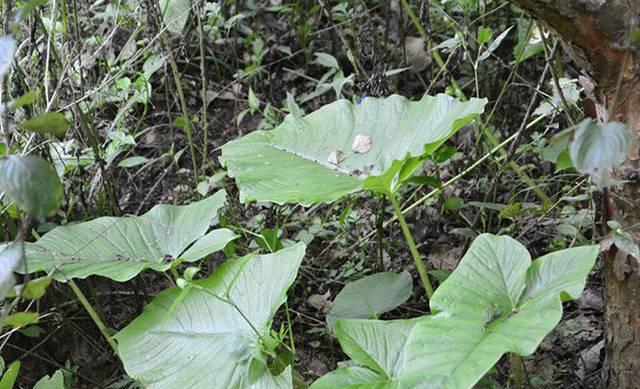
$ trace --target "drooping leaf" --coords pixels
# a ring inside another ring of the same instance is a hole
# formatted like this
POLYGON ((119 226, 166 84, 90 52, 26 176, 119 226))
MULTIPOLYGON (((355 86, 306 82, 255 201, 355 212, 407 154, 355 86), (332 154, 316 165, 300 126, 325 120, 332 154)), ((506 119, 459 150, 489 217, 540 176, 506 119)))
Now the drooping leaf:
POLYGON ((193 282, 193 287, 188 294, 172 311, 168 310, 183 290, 175 288, 162 292, 147 306, 142 314, 115 336, 119 345, 119 353, 128 374, 142 382, 146 387, 159 389, 190 388, 196 389, 221 388, 291 388, 291 372, 288 368, 279 377, 272 377, 266 368, 255 382, 249 382, 249 370, 256 356, 261 354, 260 340, 269 333, 274 315, 279 307, 286 299, 286 291, 294 280, 305 251, 305 245, 300 243, 268 255, 253 255, 227 260, 207 279, 193 282))
POLYGON ((0 161, 0 190, 5 192, 9 199, 26 212, 32 215, 38 219, 42 219, 52 214, 59 208, 63 195, 63 188, 58 176, 52 166, 40 157, 29 155, 25 156, 11 155, 0 161))
POLYGON ((474 241, 458 267, 436 291, 430 303, 432 315, 412 320, 387 321, 369 320, 341 320, 337 322, 337 334, 344 351, 360 366, 339 369, 321 378, 312 385, 312 389, 337 388, 391 388, 398 389, 421 388, 471 388, 498 360, 506 352, 528 355, 533 353, 542 340, 560 320, 562 313, 562 301, 579 297, 584 287, 587 275, 594 264, 598 253, 597 246, 578 247, 555 252, 531 261, 528 251, 519 243, 511 238, 482 234, 474 241))
POLYGON ((225 228, 220 228, 212 231, 203 236, 187 249, 180 257, 186 261, 192 262, 205 257, 210 254, 224 249, 225 245, 239 237, 232 231, 225 228))
POLYGON ((39 321, 39 314, 36 312, 17 312, 7 316, 1 324, 6 327, 11 327, 16 328, 26 326, 32 324, 37 324, 39 321))
MULTIPOLYGON (((291 115, 287 116, 282 124, 272 131, 257 131, 226 144, 222 149, 221 161, 228 169, 228 174, 236 178, 242 201, 270 201, 278 203, 296 202, 306 205, 322 202, 332 202, 345 195, 365 189, 387 193, 397 189, 399 174, 406 158, 431 153, 458 129, 483 111, 486 100, 474 99, 464 103, 446 95, 426 96, 416 103, 396 95, 386 98, 366 98, 358 105, 345 100, 339 100, 301 118, 291 115)), ((403 171, 407 178, 413 172, 403 171)))
POLYGON ((9 108, 14 109, 15 109, 31 104, 35 101, 37 97, 37 93, 34 91, 28 91, 21 96, 14 100, 9 104, 9 108))
POLYGON ((48 112, 20 123, 20 127, 29 131, 38 133, 42 135, 46 134, 50 134, 59 138, 63 138, 65 134, 69 124, 63 114, 58 112, 48 112))
POLYGON ((149 56, 143 65, 143 73, 145 80, 149 80, 154 73, 164 66, 166 61, 165 57, 157 54, 152 54, 154 55, 149 56))
POLYGON ((212 252, 218 250, 237 236, 226 229, 212 231, 205 235, 209 227, 217 218, 217 212, 224 205, 225 197, 224 190, 200 201, 186 206, 157 205, 144 215, 137 217, 103 217, 87 222, 59 227, 46 234, 38 241, 27 245, 27 256, 30 272, 41 271, 52 272, 55 279, 63 281, 74 278, 85 278, 92 275, 100 275, 121 282, 131 279, 145 268, 163 272, 170 268, 172 262, 181 257, 187 261, 195 261, 212 252))
POLYGON ((371 275, 347 284, 336 297, 327 316, 328 323, 332 328, 336 320, 361 318, 366 319, 374 318, 397 307, 406 301, 412 295, 412 282, 411 275, 406 272, 398 273, 384 272, 371 275))
POLYGON ((636 242, 632 233, 623 229, 621 225, 615 220, 610 220, 606 223, 612 231, 612 235, 611 239, 617 248, 619 250, 628 255, 633 256, 636 260, 640 261, 640 248, 636 242))
POLYGON ((135 167, 149 162, 150 161, 148 158, 141 156, 135 156, 124 159, 118 163, 118 167, 128 168, 133 167, 135 167))
POLYGON ((0 244, 0 299, 3 299, 9 289, 13 287, 14 283, 14 272, 19 265, 21 256, 19 244, 10 244, 6 245, 0 244))
POLYGON ((500 45, 504 39, 508 34, 513 27, 514 26, 511 26, 504 31, 494 40, 487 46, 486 50, 482 52, 478 58, 478 62, 483 61, 489 57, 500 45))
POLYGON ((611 122, 600 125, 594 122, 589 119, 585 119, 578 125, 574 135, 574 138, 570 145, 570 156, 577 171, 584 174, 589 174, 592 178, 593 182, 601 188, 610 184, 609 169, 623 162, 625 159, 631 145, 631 135, 623 123, 615 122, 611 122))
POLYGON ((180 34, 184 28, 188 19, 192 4, 192 0, 160 0, 162 14, 164 23, 167 28, 167 30, 175 34, 180 34))
POLYGON ((9 36, 0 36, 0 79, 1 81, 11 67, 16 49, 16 43, 14 39, 9 36))
POLYGON ((35 384, 34 389, 64 389, 64 376, 62 370, 58 370, 50 377, 47 375, 43 377, 35 384))
POLYGON ((3 374, 0 381, 0 389, 13 389, 14 385, 21 367, 21 363, 18 359, 10 364, 6 370, 3 374))
POLYGON ((48 276, 29 280, 26 284, 16 286, 16 289, 20 290, 20 296, 26 299, 33 300, 41 298, 45 293, 52 280, 52 277, 48 276))

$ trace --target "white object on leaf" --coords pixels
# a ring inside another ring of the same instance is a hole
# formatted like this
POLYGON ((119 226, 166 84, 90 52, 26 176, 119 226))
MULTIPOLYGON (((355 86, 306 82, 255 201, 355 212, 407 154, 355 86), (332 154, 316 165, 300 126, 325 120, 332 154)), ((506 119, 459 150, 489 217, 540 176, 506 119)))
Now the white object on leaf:
POLYGON ((358 134, 355 138, 352 147, 352 151, 356 153, 364 154, 370 151, 370 150, 372 146, 372 142, 371 137, 364 135, 358 134))

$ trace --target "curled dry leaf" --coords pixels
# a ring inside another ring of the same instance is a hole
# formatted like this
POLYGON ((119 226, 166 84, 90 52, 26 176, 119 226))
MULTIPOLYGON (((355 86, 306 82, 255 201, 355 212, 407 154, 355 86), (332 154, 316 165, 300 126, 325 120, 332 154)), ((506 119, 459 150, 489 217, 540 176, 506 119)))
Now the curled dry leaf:
POLYGON ((425 50, 425 43, 423 39, 419 37, 414 37, 410 36, 405 38, 405 48, 407 60, 408 64, 411 65, 411 72, 419 72, 423 70, 432 63, 431 55, 425 50))
POLYGON ((310 296, 307 300, 308 303, 319 311, 323 313, 327 313, 330 309, 332 305, 332 301, 330 299, 332 292, 328 291, 322 295, 318 294, 314 294, 310 296))
POLYGON ((334 152, 333 150, 327 159, 328 163, 338 166, 344 159, 344 154, 342 151, 336 150, 334 152))
POLYGON ((352 145, 352 151, 356 153, 363 154, 369 152, 372 146, 372 142, 371 137, 365 135, 357 134, 352 145))

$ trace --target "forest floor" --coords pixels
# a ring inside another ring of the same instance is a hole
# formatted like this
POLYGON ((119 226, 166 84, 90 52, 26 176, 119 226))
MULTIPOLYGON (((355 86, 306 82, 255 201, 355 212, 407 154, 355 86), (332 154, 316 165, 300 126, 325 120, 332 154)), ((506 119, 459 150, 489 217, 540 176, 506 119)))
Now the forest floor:
MULTIPOLYGON (((414 277, 414 297, 382 318, 411 318, 427 312, 418 277, 398 225, 382 226, 393 214, 386 201, 367 192, 335 203, 308 208, 257 203, 240 204, 234 180, 225 177, 218 159, 222 144, 255 130, 274 128, 294 104, 307 113, 337 99, 399 94, 415 100, 427 92, 486 97, 490 102, 479 123, 462 129, 448 144, 456 148, 454 155, 439 166, 427 165, 424 172, 444 182, 462 173, 495 147, 490 137, 503 141, 523 128, 516 141, 503 149, 551 200, 552 207, 543 211, 543 202, 527 182, 504 162, 504 154, 497 152, 406 215, 419 250, 432 269, 453 270, 474 236, 481 232, 509 234, 528 247, 533 256, 595 239, 592 201, 584 179, 572 170, 560 170, 543 156, 549 138, 566 126, 566 115, 582 115, 576 106, 563 113, 551 110, 545 115, 527 116, 527 108, 534 95, 539 103, 554 100, 550 73, 538 91, 536 87, 549 59, 538 45, 536 54, 520 62, 513 60, 531 22, 520 11, 500 3, 484 9, 472 1, 445 2, 421 13, 425 2, 409 1, 426 33, 424 37, 399 1, 341 1, 297 2, 265 1, 205 2, 200 25, 190 17, 180 35, 165 31, 146 17, 148 2, 114 2, 78 1, 77 26, 70 22, 60 54, 84 56, 80 83, 56 65, 61 107, 84 97, 90 106, 88 119, 106 153, 113 152, 114 163, 101 168, 97 162, 74 169, 65 176, 66 211, 35 228, 42 234, 56 225, 107 215, 138 215, 161 203, 185 204, 222 188, 228 192, 228 204, 221 219, 246 231, 279 230, 281 240, 307 241, 307 254, 288 299, 296 345, 295 371, 307 384, 334 369, 345 356, 325 325, 326 314, 332 300, 346 283, 377 271, 409 271, 414 277), (166 58, 149 79, 152 90, 148 102, 128 104, 131 88, 148 58, 155 55, 166 58), (494 38, 513 27, 486 58, 479 62, 477 36, 481 27, 490 27, 494 38), (194 119, 192 140, 187 137, 178 119, 184 117, 181 93, 189 116, 194 119), (144 164, 124 168, 117 163, 132 157, 145 157, 144 164), (133 142, 114 142, 112 132, 133 137, 133 142), (170 58, 175 62, 182 91, 177 90, 170 58), (135 61, 125 62, 120 53, 128 50, 135 61), (441 68, 434 56, 434 51, 445 57, 441 68), (425 50, 429 41, 439 49, 431 52, 425 50), (205 55, 201 58, 201 37, 205 55)), ((76 387, 132 387, 122 366, 66 284, 54 283, 38 304, 38 311, 47 313, 34 331, 21 331, 9 337, 1 353, 6 360, 23 359, 20 387, 30 387, 42 376, 64 365, 74 371, 76 387)), ((600 269, 594 269, 581 299, 566 304, 562 321, 533 356, 524 358, 528 378, 534 388, 597 388, 602 365, 603 325, 600 269)), ((110 328, 117 332, 129 323, 158 292, 172 285, 167 277, 149 270, 130 282, 116 283, 96 276, 78 282, 110 328)), ((44 57, 42 27, 33 19, 25 29, 24 61, 27 85, 41 73, 34 58, 44 57)), ((509 364, 505 356, 477 387, 482 388, 510 387, 509 364)), ((65 141, 76 140, 70 154, 81 155, 91 144, 75 122, 65 141)), ((565 56, 557 52, 551 67, 566 80, 578 78, 565 56)), ((428 185, 414 184, 402 194, 407 206, 434 190, 428 185)), ((207 276, 223 256, 214 256, 201 275, 207 276)), ((250 233, 236 251, 255 248, 250 233)), ((276 329, 285 316, 282 308, 275 320, 276 329)))

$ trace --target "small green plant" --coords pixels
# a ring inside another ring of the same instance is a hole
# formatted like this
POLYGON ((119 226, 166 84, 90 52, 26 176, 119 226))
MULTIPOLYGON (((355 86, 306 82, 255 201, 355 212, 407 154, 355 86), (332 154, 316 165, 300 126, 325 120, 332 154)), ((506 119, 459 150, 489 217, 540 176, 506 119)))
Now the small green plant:
POLYGON ((510 237, 484 234, 476 238, 456 269, 438 289, 430 300, 431 314, 416 319, 387 321, 355 319, 337 320, 336 334, 344 351, 353 361, 316 381, 311 389, 369 387, 386 388, 472 388, 506 351, 525 356, 533 353, 542 340, 559 323, 562 313, 562 302, 579 297, 583 290, 587 275, 593 266, 598 254, 597 245, 567 249, 548 254, 533 261, 525 247, 510 237))
MULTIPOLYGON (((412 102, 396 95, 387 99, 368 98, 359 103, 339 101, 305 117, 290 115, 276 130, 255 132, 223 147, 221 158, 239 185, 241 199, 308 204, 330 202, 364 189, 385 195, 393 205, 428 294, 431 314, 411 320, 377 321, 378 316, 405 302, 413 291, 409 274, 378 273, 347 285, 337 297, 326 320, 352 362, 317 380, 312 388, 370 387, 393 388, 470 388, 507 352, 528 356, 561 318, 561 301, 578 297, 598 252, 594 246, 557 251, 532 262, 528 251, 514 239, 484 234, 476 238, 456 270, 433 292, 397 199, 398 189, 412 178, 424 159, 447 160, 454 149, 433 153, 449 136, 483 110, 483 99, 462 103, 448 96, 440 95, 412 102)), ((33 296, 41 296, 51 279, 68 282, 106 339, 121 358, 128 374, 147 387, 166 388, 188 387, 199 388, 219 387, 292 388, 291 364, 294 353, 291 328, 271 329, 276 309, 286 301, 286 291, 294 281, 305 251, 305 244, 281 240, 279 228, 264 228, 256 237, 260 247, 272 254, 228 258, 209 278, 198 280, 198 261, 239 238, 227 228, 209 230, 226 200, 224 190, 188 206, 158 205, 139 217, 106 217, 54 229, 34 243, 24 244, 30 272, 44 271, 49 273, 33 296), (177 286, 160 293, 131 324, 113 337, 73 280, 98 275, 123 283, 146 269, 172 272, 177 286), (177 265, 194 262, 179 274, 177 265)))

